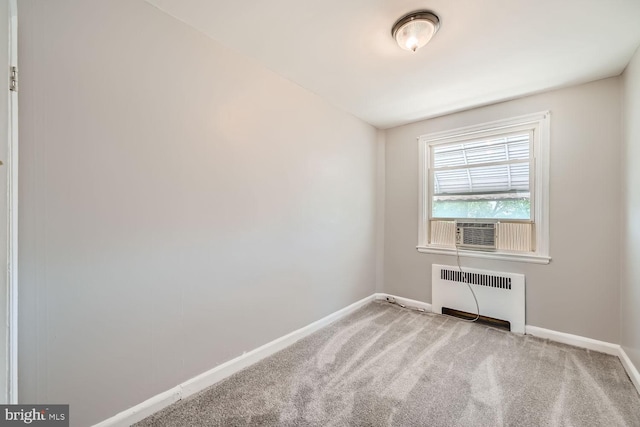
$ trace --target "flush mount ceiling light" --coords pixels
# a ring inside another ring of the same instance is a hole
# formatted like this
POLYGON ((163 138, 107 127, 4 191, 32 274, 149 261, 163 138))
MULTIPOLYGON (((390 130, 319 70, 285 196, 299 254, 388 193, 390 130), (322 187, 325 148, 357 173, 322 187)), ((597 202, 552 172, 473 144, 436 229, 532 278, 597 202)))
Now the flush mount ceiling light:
POLYGON ((414 52, 428 43, 433 36, 438 31, 440 24, 439 18, 430 11, 421 10, 407 14, 398 20, 392 27, 392 35, 402 49, 408 50, 414 52))

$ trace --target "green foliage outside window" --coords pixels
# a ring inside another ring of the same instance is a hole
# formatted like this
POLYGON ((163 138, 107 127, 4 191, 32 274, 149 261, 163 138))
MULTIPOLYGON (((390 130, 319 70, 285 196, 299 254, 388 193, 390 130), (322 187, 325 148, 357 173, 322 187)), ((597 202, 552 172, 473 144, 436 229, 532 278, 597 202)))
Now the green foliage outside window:
POLYGON ((527 220, 531 219, 529 198, 517 198, 513 199, 485 200, 433 200, 432 207, 432 212, 433 218, 465 218, 488 219, 520 219, 527 220))

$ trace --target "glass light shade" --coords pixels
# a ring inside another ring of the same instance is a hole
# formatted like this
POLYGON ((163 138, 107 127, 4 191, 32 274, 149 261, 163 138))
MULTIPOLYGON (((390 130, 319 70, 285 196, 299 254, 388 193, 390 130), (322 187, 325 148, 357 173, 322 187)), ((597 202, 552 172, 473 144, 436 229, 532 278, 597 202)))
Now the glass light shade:
POLYGON ((439 28, 439 20, 437 16, 429 12, 424 11, 409 14, 397 21, 392 30, 392 34, 398 44, 402 49, 414 52, 428 43, 439 28))

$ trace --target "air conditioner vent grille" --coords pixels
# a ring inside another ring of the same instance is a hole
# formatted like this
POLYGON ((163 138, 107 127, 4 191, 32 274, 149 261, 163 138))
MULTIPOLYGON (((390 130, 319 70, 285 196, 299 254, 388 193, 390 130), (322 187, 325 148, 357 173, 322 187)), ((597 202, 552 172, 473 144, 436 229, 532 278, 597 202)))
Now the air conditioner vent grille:
POLYGON ((495 250, 496 246, 496 222, 456 222, 456 245, 462 247, 466 247, 487 250, 495 250))
POLYGON ((457 226, 459 227, 463 227, 484 228, 488 228, 492 229, 495 228, 495 223, 490 223, 470 222, 457 222, 457 226))
POLYGON ((511 290, 512 286, 511 278, 502 276, 474 273, 464 273, 465 278, 462 273, 458 270, 441 269, 441 279, 456 282, 466 283, 500 289, 511 290))
POLYGON ((482 246, 495 247, 495 233, 492 232, 488 233, 481 229, 477 227, 470 227, 465 229, 462 244, 467 245, 482 246))

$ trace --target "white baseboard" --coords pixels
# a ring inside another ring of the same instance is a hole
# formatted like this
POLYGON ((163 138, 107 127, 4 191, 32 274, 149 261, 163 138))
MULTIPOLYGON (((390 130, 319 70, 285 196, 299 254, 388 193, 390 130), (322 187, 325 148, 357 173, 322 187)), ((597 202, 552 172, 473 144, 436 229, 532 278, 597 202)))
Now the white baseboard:
MULTIPOLYGON (((124 427, 129 426, 176 402, 202 390, 263 359, 291 345, 297 341, 338 320, 374 300, 385 300, 392 299, 397 303, 412 308, 422 309, 427 312, 432 312, 432 304, 384 293, 375 293, 319 320, 222 364, 171 389, 157 395, 139 404, 95 425, 94 427, 124 427)), ((525 330, 527 334, 574 346, 617 356, 621 359, 621 363, 640 394, 640 374, 620 345, 605 342, 579 336, 527 325, 525 330)))
POLYGON ((611 355, 617 356, 624 368, 636 389, 640 394, 640 374, 625 352, 623 348, 619 345, 575 335, 555 331, 527 325, 526 328, 526 334, 528 334, 553 341, 591 350, 611 355))
POLYGON ((94 425, 94 427, 127 427, 147 417, 180 400, 180 386, 176 386, 145 401, 106 420, 94 425))
POLYGON ((640 394, 640 374, 638 370, 631 361, 626 353, 620 345, 619 353, 619 357, 623 366, 625 369, 632 382, 635 386, 640 394))
POLYGON ((584 337, 542 328, 526 325, 525 330, 526 334, 535 336, 541 338, 548 339, 552 341, 600 352, 606 354, 618 356, 620 347, 619 345, 584 337))
MULTIPOLYGON (((619 345, 580 336, 551 330, 533 326, 525 325, 525 332, 526 334, 577 347, 591 350, 619 357, 622 364, 632 382, 640 394, 640 373, 628 357, 623 348, 619 345)), ((415 308, 421 308, 431 313, 432 309, 431 304, 419 301, 384 293, 376 293, 373 297, 377 300, 386 300, 391 297, 397 303, 415 308)))
POLYGON ((139 404, 95 425, 94 427, 122 427, 129 426, 176 402, 202 390, 263 359, 291 345, 299 340, 340 319, 374 300, 375 295, 371 295, 304 327, 239 356, 185 382, 169 390, 159 394, 139 404))
POLYGON ((181 384, 182 394, 182 399, 202 390, 263 359, 293 344, 301 339, 342 318, 365 305, 373 300, 373 296, 369 296, 306 326, 277 339, 220 365, 181 384))
POLYGON ((391 299, 397 303, 411 308, 415 308, 422 309, 427 312, 431 312, 432 308, 431 304, 420 301, 402 297, 397 296, 385 293, 377 293, 372 296, 377 300, 387 300, 391 299))

